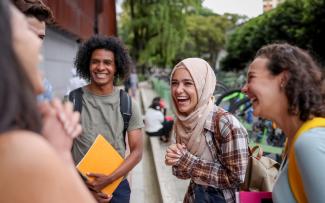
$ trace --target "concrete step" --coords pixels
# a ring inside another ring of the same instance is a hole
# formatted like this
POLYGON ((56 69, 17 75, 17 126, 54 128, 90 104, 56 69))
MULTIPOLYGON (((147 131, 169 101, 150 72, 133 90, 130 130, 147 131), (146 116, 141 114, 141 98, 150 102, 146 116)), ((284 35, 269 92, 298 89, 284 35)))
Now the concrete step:
POLYGON ((130 202, 133 203, 162 203, 162 199, 159 186, 152 152, 149 138, 146 135, 144 138, 144 150, 141 162, 134 168, 130 174, 130 178, 131 182, 130 185, 131 189, 131 193, 130 202))
MULTIPOLYGON (((142 159, 128 175, 128 179, 130 182, 131 192, 130 203, 161 203, 162 201, 161 195, 158 183, 157 175, 152 153, 151 148, 149 137, 146 136, 143 130, 144 138, 144 149, 142 159)), ((135 98, 141 108, 142 103, 138 91, 135 98)))

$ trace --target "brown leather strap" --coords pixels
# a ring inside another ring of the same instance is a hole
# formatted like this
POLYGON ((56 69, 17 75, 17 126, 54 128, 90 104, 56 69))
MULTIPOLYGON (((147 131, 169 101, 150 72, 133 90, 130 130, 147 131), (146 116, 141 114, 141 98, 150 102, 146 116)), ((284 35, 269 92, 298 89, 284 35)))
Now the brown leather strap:
POLYGON ((216 113, 215 122, 215 137, 217 142, 220 142, 217 144, 221 144, 222 138, 222 137, 219 125, 220 120, 222 116, 229 114, 229 112, 228 112, 223 109, 219 107, 218 108, 216 113))
POLYGON ((222 141, 222 137, 219 125, 220 120, 222 116, 229 114, 229 112, 228 112, 223 109, 219 107, 218 107, 215 118, 215 130, 214 137, 215 135, 214 143, 217 151, 217 155, 218 159, 222 165, 223 163, 223 162, 221 158, 221 154, 222 154, 220 146, 221 146, 222 141))
POLYGON ((262 148, 258 145, 254 146, 253 148, 249 147, 248 150, 249 148, 249 155, 252 156, 253 156, 258 160, 262 157, 263 153, 264 153, 262 148), (254 153, 257 149, 258 151, 256 156, 254 156, 254 153))

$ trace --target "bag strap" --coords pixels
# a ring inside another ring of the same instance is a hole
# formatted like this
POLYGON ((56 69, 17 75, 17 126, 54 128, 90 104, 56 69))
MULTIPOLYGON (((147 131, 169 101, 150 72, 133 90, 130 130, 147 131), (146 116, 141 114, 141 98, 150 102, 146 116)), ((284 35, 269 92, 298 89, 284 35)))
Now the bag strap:
POLYGON ((218 159, 222 165, 224 164, 220 156, 221 155, 221 151, 220 147, 222 142, 222 136, 219 124, 220 122, 221 117, 228 114, 231 114, 220 107, 218 107, 217 110, 215 118, 215 130, 214 137, 215 135, 214 143, 217 150, 217 155, 218 159))
POLYGON ((222 139, 222 137, 219 124, 220 122, 221 117, 230 113, 228 112, 223 109, 219 107, 218 108, 216 113, 215 122, 215 137, 217 141, 221 141, 222 139))
POLYGON ((294 148, 293 146, 295 142, 299 137, 300 135, 304 133, 304 132, 316 127, 325 127, 325 118, 317 117, 305 122, 298 130, 296 134, 293 139, 293 141, 290 147, 290 150, 288 162, 288 172, 289 184, 294 195, 294 196, 298 203, 303 203, 308 202, 306 196, 299 171, 297 167, 296 159, 295 158, 294 148))
POLYGON ((68 98, 69 96, 69 101, 71 101, 72 102, 74 107, 74 111, 78 111, 80 114, 82 110, 82 99, 83 91, 81 87, 78 88, 70 92, 68 98))
MULTIPOLYGON (((120 112, 122 116, 124 125, 123 129, 124 143, 127 129, 129 125, 129 123, 132 113, 132 105, 131 98, 125 91, 121 89, 120 92, 120 112)), ((82 99, 83 91, 81 87, 74 90, 69 93, 69 101, 71 101, 73 103, 74 107, 74 111, 78 111, 80 114, 82 110, 82 99)))
MULTIPOLYGON (((124 125, 123 131, 124 141, 125 143, 125 139, 127 128, 128 128, 130 119, 132 115, 132 105, 131 98, 125 91, 121 89, 120 92, 120 111, 123 119, 124 125)), ((126 146, 126 143, 125 144, 126 146)))
POLYGON ((258 145, 255 146, 251 148, 252 147, 248 147, 249 155, 249 156, 253 156, 258 160, 260 160, 263 155, 264 152, 262 148, 258 145), (254 154, 256 150, 258 150, 257 154, 256 155, 255 157, 254 154))

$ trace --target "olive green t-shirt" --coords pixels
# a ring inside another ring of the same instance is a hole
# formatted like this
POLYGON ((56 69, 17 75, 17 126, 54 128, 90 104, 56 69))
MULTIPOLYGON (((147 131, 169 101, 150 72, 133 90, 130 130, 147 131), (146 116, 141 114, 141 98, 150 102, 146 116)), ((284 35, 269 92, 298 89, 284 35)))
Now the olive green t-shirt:
MULTIPOLYGON (((125 148, 123 132, 124 124, 122 116, 120 110, 120 95, 119 91, 116 87, 111 94, 103 96, 96 95, 87 90, 84 86, 83 88, 82 105, 81 119, 81 123, 83 130, 82 134, 74 140, 72 151, 73 159, 77 165, 86 153, 94 141, 98 134, 103 135, 106 139, 119 153, 123 158, 125 154, 125 148)), ((132 115, 130 119, 128 128, 127 130, 128 132, 136 129, 143 128, 144 126, 142 118, 138 104, 132 99, 132 115)))

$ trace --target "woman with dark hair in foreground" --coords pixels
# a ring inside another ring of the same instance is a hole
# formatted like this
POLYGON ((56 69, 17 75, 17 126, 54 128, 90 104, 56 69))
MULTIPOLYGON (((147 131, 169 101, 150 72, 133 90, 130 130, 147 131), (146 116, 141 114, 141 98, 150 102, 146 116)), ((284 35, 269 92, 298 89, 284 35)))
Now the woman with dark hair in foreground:
POLYGON ((42 103, 37 109, 36 94, 43 90, 41 75, 37 67, 39 62, 40 42, 36 35, 29 30, 25 17, 6 0, 0 0, 0 31, 1 35, 0 42, 0 67, 2 74, 0 74, 0 109, 1 113, 0 122, 0 158, 1 162, 0 173, 1 185, 0 202, 28 202, 32 203, 49 202, 95 202, 81 180, 73 167, 71 155, 68 150, 71 146, 73 137, 77 136, 80 132, 80 126, 72 124, 79 119, 78 114, 73 114, 68 105, 62 105, 57 99, 51 103, 42 103))

